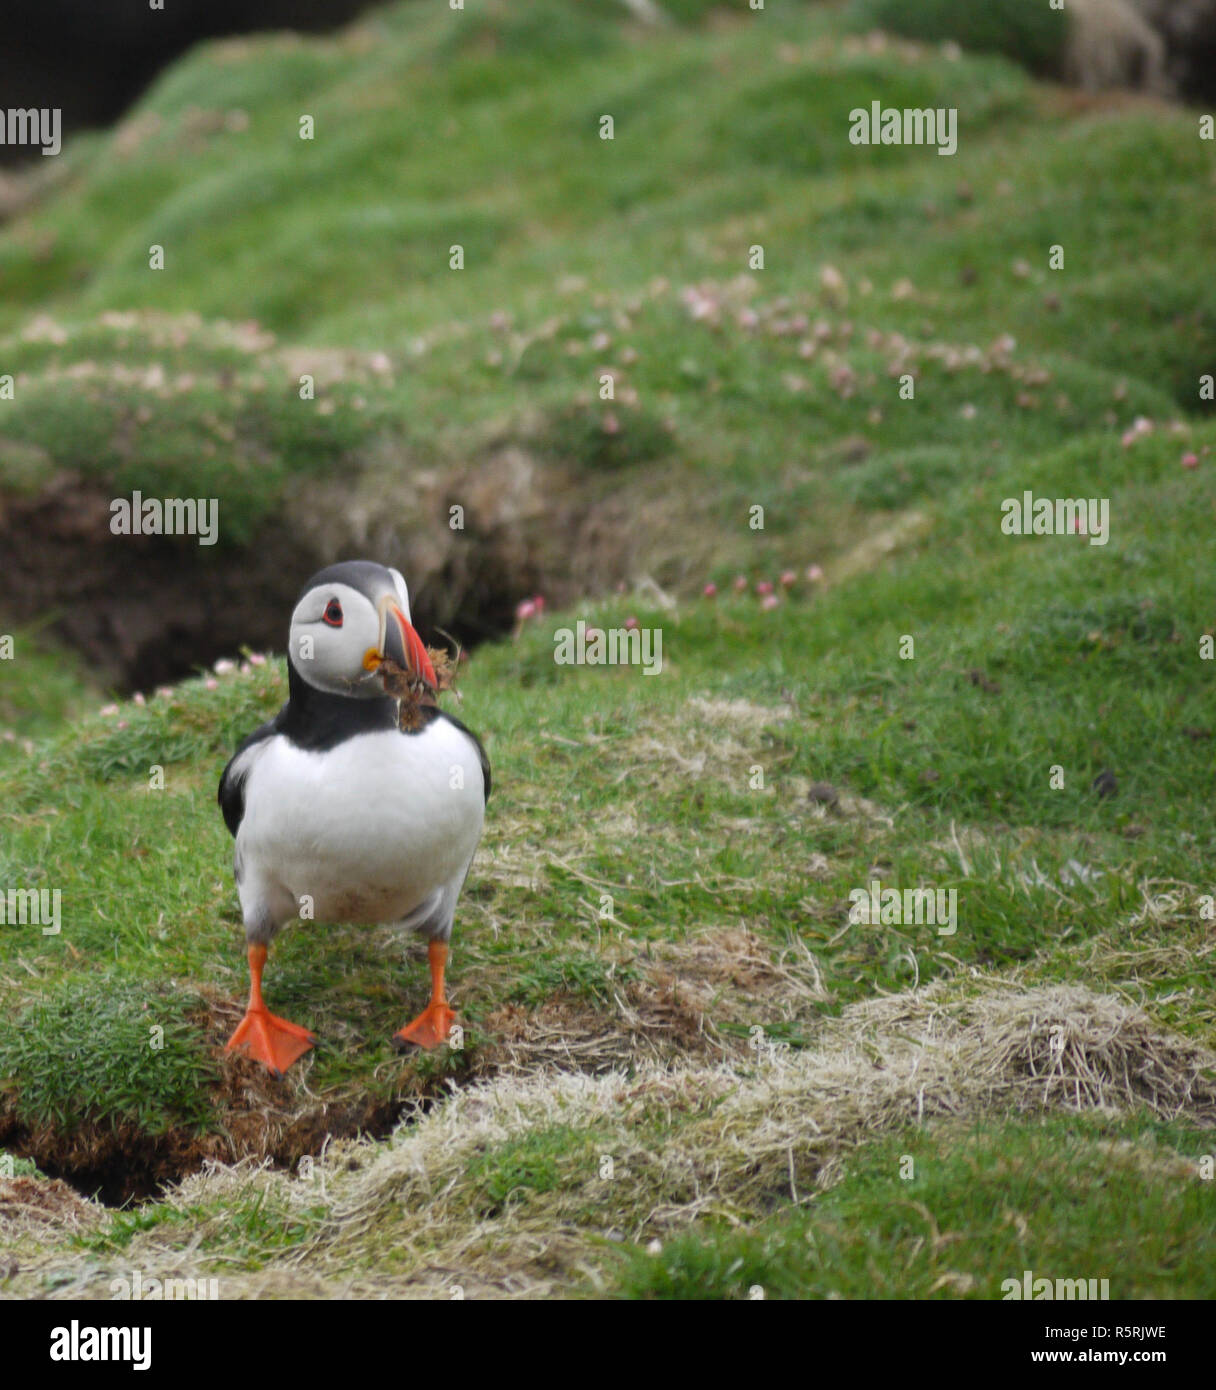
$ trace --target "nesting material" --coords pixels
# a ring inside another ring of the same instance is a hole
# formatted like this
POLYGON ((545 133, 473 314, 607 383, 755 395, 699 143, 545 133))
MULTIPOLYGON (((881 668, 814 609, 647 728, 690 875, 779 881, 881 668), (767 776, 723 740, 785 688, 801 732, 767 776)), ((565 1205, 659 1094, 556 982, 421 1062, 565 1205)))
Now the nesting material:
POLYGON ((382 658, 378 663, 376 669, 386 692, 399 700, 399 727, 403 732, 416 732, 423 724, 423 708, 437 706, 436 695, 451 690, 459 700, 459 693, 455 689, 455 662, 448 652, 428 647, 427 652, 438 679, 435 688, 424 680, 413 677, 410 672, 389 658, 382 658))

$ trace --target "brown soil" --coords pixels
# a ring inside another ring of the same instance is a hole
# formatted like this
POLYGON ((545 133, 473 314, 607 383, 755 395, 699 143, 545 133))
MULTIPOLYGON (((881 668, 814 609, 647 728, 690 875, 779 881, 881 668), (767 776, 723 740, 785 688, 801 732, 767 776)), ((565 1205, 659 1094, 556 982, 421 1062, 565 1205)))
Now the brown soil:
POLYGON ((464 469, 416 469, 405 459, 380 460, 340 481, 307 484, 286 500, 282 512, 244 547, 224 543, 222 509, 219 544, 201 547, 193 537, 113 536, 109 530, 112 491, 71 471, 57 475, 36 496, 0 495, 0 550, 6 557, 3 621, 17 625, 51 618, 51 635, 80 653, 101 684, 130 692, 177 680, 242 649, 281 650, 291 609, 308 575, 337 560, 365 557, 402 569, 410 586, 413 616, 424 633, 441 626, 467 647, 510 631, 518 601, 540 591, 559 606, 587 593, 607 591, 642 565, 660 573, 688 562, 672 558, 666 505, 644 495, 646 484, 625 488, 541 463, 517 446, 492 445, 464 469), (449 507, 465 507, 465 530, 448 526, 449 507))

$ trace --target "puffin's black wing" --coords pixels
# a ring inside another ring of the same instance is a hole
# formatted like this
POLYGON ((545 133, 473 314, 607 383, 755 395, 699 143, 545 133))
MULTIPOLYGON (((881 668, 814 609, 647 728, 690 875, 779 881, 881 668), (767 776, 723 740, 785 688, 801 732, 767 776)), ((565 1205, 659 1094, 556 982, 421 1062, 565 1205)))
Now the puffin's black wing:
POLYGON ((249 769, 248 763, 238 767, 243 755, 253 746, 279 732, 281 713, 275 719, 267 722, 242 741, 233 757, 226 766, 219 782, 217 799, 229 832, 235 838, 244 813, 244 787, 249 769))
POLYGON ((450 723, 467 735, 473 742, 477 749, 483 774, 485 799, 487 803, 491 790, 491 770, 489 760, 485 750, 479 738, 461 721, 445 711, 436 708, 436 714, 450 723))

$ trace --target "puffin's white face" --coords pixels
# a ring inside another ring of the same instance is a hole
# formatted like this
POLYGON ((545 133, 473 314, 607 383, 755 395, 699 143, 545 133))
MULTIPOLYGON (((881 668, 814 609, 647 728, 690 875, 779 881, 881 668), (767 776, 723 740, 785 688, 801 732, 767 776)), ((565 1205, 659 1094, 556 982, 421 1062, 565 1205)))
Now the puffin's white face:
MULTIPOLYGON (((356 585, 337 577, 326 582, 325 570, 297 604, 291 620, 289 653, 297 671, 310 686, 327 693, 346 696, 384 698, 385 691, 375 672, 379 662, 387 657, 412 672, 425 675, 431 667, 423 646, 411 624, 408 593, 403 576, 395 569, 379 570, 384 579, 368 578, 365 565, 356 585)), ((347 566, 335 566, 332 570, 341 573, 347 566)))

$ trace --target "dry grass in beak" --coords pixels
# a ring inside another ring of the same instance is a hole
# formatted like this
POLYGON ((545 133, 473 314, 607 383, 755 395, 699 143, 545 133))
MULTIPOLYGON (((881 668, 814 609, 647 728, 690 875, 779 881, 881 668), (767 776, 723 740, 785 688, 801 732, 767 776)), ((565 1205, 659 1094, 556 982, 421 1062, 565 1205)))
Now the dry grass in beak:
POLYGON ((460 698, 455 689, 456 662, 447 652, 428 647, 427 652, 434 668, 438 684, 433 690, 427 682, 414 676, 407 670, 388 658, 381 659, 375 668, 387 694, 400 700, 399 729, 408 732, 416 732, 422 725, 421 709, 426 706, 436 706, 436 695, 450 690, 460 698))

